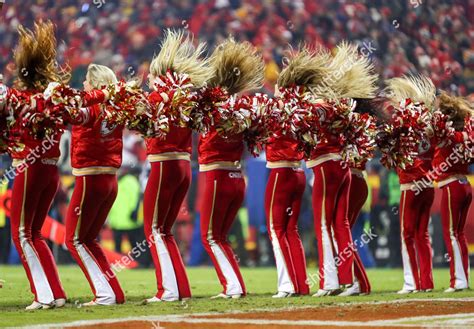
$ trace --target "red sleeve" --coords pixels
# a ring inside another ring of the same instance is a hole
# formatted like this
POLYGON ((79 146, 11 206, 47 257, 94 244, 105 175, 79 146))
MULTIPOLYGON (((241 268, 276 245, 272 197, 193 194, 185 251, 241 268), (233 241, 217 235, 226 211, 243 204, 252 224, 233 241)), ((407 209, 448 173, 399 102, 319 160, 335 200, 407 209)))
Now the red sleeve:
POLYGON ((70 123, 73 125, 79 125, 87 127, 92 127, 97 120, 100 114, 100 107, 97 105, 96 105, 89 107, 80 109, 78 114, 74 119, 70 118, 70 123))
POLYGON ((83 105, 86 107, 92 106, 98 104, 104 103, 105 101, 105 93, 101 90, 93 90, 85 93, 83 101, 83 105))

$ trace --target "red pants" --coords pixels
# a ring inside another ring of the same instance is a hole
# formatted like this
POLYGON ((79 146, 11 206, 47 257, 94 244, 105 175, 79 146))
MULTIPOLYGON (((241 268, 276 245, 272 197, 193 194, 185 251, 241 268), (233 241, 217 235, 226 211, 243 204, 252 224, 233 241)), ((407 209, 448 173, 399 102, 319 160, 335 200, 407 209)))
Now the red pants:
POLYGON ((341 285, 348 285, 353 284, 353 277, 354 249, 352 240, 348 215, 348 204, 351 175, 349 168, 343 168, 339 160, 331 160, 313 167, 314 177, 314 183, 312 196, 314 216, 315 230, 318 243, 320 289, 330 290, 339 289, 341 285))
MULTIPOLYGON (((368 196, 368 188, 367 183, 364 177, 359 174, 351 174, 351 182, 349 198, 349 202, 348 215, 350 223, 351 229, 356 221, 360 213, 360 212, 366 201, 368 196)), ((360 293, 370 293, 371 289, 370 283, 367 276, 364 266, 356 249, 354 249, 354 274, 360 286, 360 293)))
POLYGON ((301 169, 285 168, 280 168, 271 170, 265 193, 265 209, 267 220, 268 233, 272 244, 276 262, 278 277, 278 292, 296 293, 304 295, 309 294, 309 286, 307 282, 306 265, 305 253, 303 247, 298 231, 297 223, 300 212, 302 198, 305 188, 306 183, 304 171, 301 169))
POLYGON ((443 231, 443 235, 448 253, 450 266, 450 287, 457 289, 464 289, 469 287, 469 261, 468 246, 464 231, 470 204, 472 200, 472 189, 469 182, 457 180, 442 187, 442 200, 441 211, 443 231))
POLYGON ((191 297, 191 290, 181 255, 173 235, 171 231, 191 183, 191 175, 190 162, 183 160, 171 160, 151 163, 151 170, 144 196, 144 228, 154 262, 158 291, 155 297, 169 301, 191 297))
POLYGON ((402 255, 404 274, 404 284, 403 289, 408 290, 422 290, 433 289, 432 262, 432 252, 428 227, 430 216, 430 211, 434 198, 434 188, 426 188, 417 195, 414 191, 410 190, 402 191, 400 206, 400 217, 402 250, 402 255))
POLYGON ((11 227, 13 240, 20 257, 30 283, 31 290, 37 302, 48 304, 59 298, 67 298, 61 284, 54 259, 51 251, 41 235, 41 229, 58 188, 59 180, 58 170, 56 166, 43 164, 38 160, 34 164, 30 164, 23 172, 18 171, 13 184, 11 207, 11 227))
POLYGON ((241 171, 217 170, 213 170, 199 173, 204 177, 205 185, 203 199, 200 207, 201 217, 201 240, 215 267, 220 282, 223 287, 223 293, 229 295, 246 294, 246 290, 236 257, 227 238, 229 232, 236 216, 243 202, 245 190, 245 183, 241 171))
POLYGON ((117 193, 117 176, 108 174, 91 175, 76 177, 76 184, 73 192, 68 210, 66 224, 66 244, 70 252, 81 268, 87 279, 95 296, 94 301, 104 305, 120 304, 125 302, 124 294, 116 277, 97 239, 101 229, 115 200, 117 193))

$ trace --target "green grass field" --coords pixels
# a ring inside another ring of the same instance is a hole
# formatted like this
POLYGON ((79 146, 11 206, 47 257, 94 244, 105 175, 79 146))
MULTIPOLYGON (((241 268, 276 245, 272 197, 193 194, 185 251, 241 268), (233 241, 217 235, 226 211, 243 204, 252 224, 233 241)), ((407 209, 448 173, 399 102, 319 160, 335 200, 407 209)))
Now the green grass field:
MULTIPOLYGON (((275 300, 270 297, 276 290, 276 272, 274 268, 243 269, 243 273, 249 293, 249 297, 238 300, 210 300, 209 297, 220 292, 220 288, 213 268, 192 268, 188 270, 194 298, 188 302, 159 303, 152 305, 140 305, 143 300, 154 295, 156 287, 154 274, 153 270, 124 270, 118 276, 127 297, 127 304, 112 307, 78 308, 75 304, 90 301, 92 297, 87 281, 78 267, 74 266, 60 267, 59 271, 65 289, 68 294, 69 304, 63 309, 28 312, 23 310, 32 300, 32 295, 22 267, 12 267, 0 266, 0 278, 5 281, 4 288, 0 290, 0 326, 23 326, 36 324, 60 323, 69 321, 128 317, 133 316, 234 311, 249 311, 257 309, 278 308, 293 306, 303 306, 360 301, 378 301, 408 298, 468 297, 474 294, 469 291, 448 295, 441 293, 448 285, 449 277, 447 269, 434 270, 436 290, 431 293, 420 293, 404 297, 393 293, 402 287, 402 270, 370 270, 368 274, 374 291, 370 296, 346 297, 334 297, 316 298, 307 296, 275 300)), ((316 292, 317 286, 313 285, 312 292, 316 292)), ((313 274, 316 270, 310 269, 309 274, 313 274)))

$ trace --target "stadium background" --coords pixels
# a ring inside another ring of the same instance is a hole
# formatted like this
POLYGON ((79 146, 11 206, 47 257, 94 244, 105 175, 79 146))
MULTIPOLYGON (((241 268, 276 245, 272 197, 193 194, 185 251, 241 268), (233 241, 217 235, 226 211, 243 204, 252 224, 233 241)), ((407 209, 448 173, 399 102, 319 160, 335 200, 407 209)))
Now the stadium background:
MULTIPOLYGON (((332 48, 339 40, 347 39, 358 43, 362 48, 373 49, 371 56, 382 79, 413 72, 424 73, 432 78, 438 88, 469 97, 474 102, 474 0, 431 1, 421 0, 393 1, 373 0, 349 4, 344 1, 305 1, 301 0, 285 1, 219 0, 213 1, 130 1, 94 0, 26 1, 5 5, 0 23, 0 65, 6 84, 13 83, 12 50, 15 44, 18 24, 30 25, 37 19, 51 19, 57 26, 59 60, 61 65, 69 65, 72 70, 72 86, 81 88, 88 63, 93 62, 110 66, 124 79, 146 77, 150 60, 159 47, 160 38, 167 27, 187 29, 208 43, 209 49, 230 34, 239 40, 249 40, 262 51, 267 65, 265 92, 271 93, 279 71, 284 63, 284 52, 288 44, 295 46, 302 42, 323 44, 332 48)), ((367 266, 401 267, 398 212, 399 188, 395 173, 384 169, 375 159, 369 163, 369 182, 372 192, 353 237, 359 240, 364 228, 377 236, 364 245, 364 261, 367 266)), ((146 182, 148 168, 141 139, 133 134, 124 133, 124 162, 119 185, 120 194, 101 237, 101 242, 111 250, 126 253, 137 243, 144 240, 141 223, 141 192, 146 182), (117 242, 122 235, 123 242, 119 247, 117 242)), ((264 156, 254 159, 247 155, 244 166, 247 179, 247 194, 246 201, 233 228, 231 237, 242 265, 255 266, 274 265, 272 253, 266 232, 263 204, 264 190, 267 178, 264 156)), ((74 182, 69 164, 69 133, 62 140, 62 158, 60 162, 62 183, 50 213, 50 219, 44 230, 60 263, 70 263, 71 259, 63 245, 63 221, 74 182)), ((199 184, 196 164, 194 160, 192 187, 180 214, 176 231, 187 264, 192 266, 208 263, 197 232, 199 217, 199 184)), ((0 188, 0 263, 18 263, 18 258, 10 244, 8 212, 10 183, 0 188)), ((311 173, 307 172, 308 183, 300 220, 300 227, 310 266, 317 260, 311 208, 311 173)), ((435 253, 434 266, 447 266, 439 215, 439 202, 435 201, 430 229, 435 253)), ((467 232, 474 253, 474 211, 471 207, 467 232)), ((151 266, 151 260, 145 252, 131 266, 151 266)), ((7 156, 0 158, 0 172, 11 167, 7 156)), ((110 257, 119 259, 119 255, 111 252, 110 257)))

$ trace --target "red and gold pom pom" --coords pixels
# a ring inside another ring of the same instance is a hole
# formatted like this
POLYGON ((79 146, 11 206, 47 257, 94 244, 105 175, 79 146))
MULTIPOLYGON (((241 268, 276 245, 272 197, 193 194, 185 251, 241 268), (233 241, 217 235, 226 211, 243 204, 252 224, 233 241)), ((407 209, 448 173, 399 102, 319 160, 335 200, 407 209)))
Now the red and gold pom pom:
POLYGON ((193 129, 199 133, 204 134, 208 133, 213 127, 220 127, 225 125, 225 121, 222 117, 222 112, 229 107, 228 101, 230 97, 227 91, 226 91, 220 87, 204 87, 192 94, 191 98, 195 105, 190 114, 189 128, 193 129))
POLYGON ((394 108, 391 122, 383 124, 378 133, 377 138, 377 144, 382 153, 381 162, 388 168, 399 168, 404 169, 414 163, 414 159, 419 155, 419 142, 425 138, 427 131, 431 129, 431 116, 428 109, 421 103, 414 103, 409 99, 402 102, 398 108, 394 108))
POLYGON ((464 141, 455 145, 459 153, 463 155, 462 161, 463 163, 472 164, 474 160, 474 116, 468 116, 465 120, 464 128, 463 133, 465 136, 464 141))
POLYGON ((158 111, 168 118, 170 123, 181 127, 186 127, 190 125, 191 117, 191 113, 197 104, 194 102, 192 95, 193 84, 186 74, 178 74, 174 72, 168 71, 165 76, 158 77, 155 82, 154 87, 155 91, 159 93, 164 100, 158 111))

